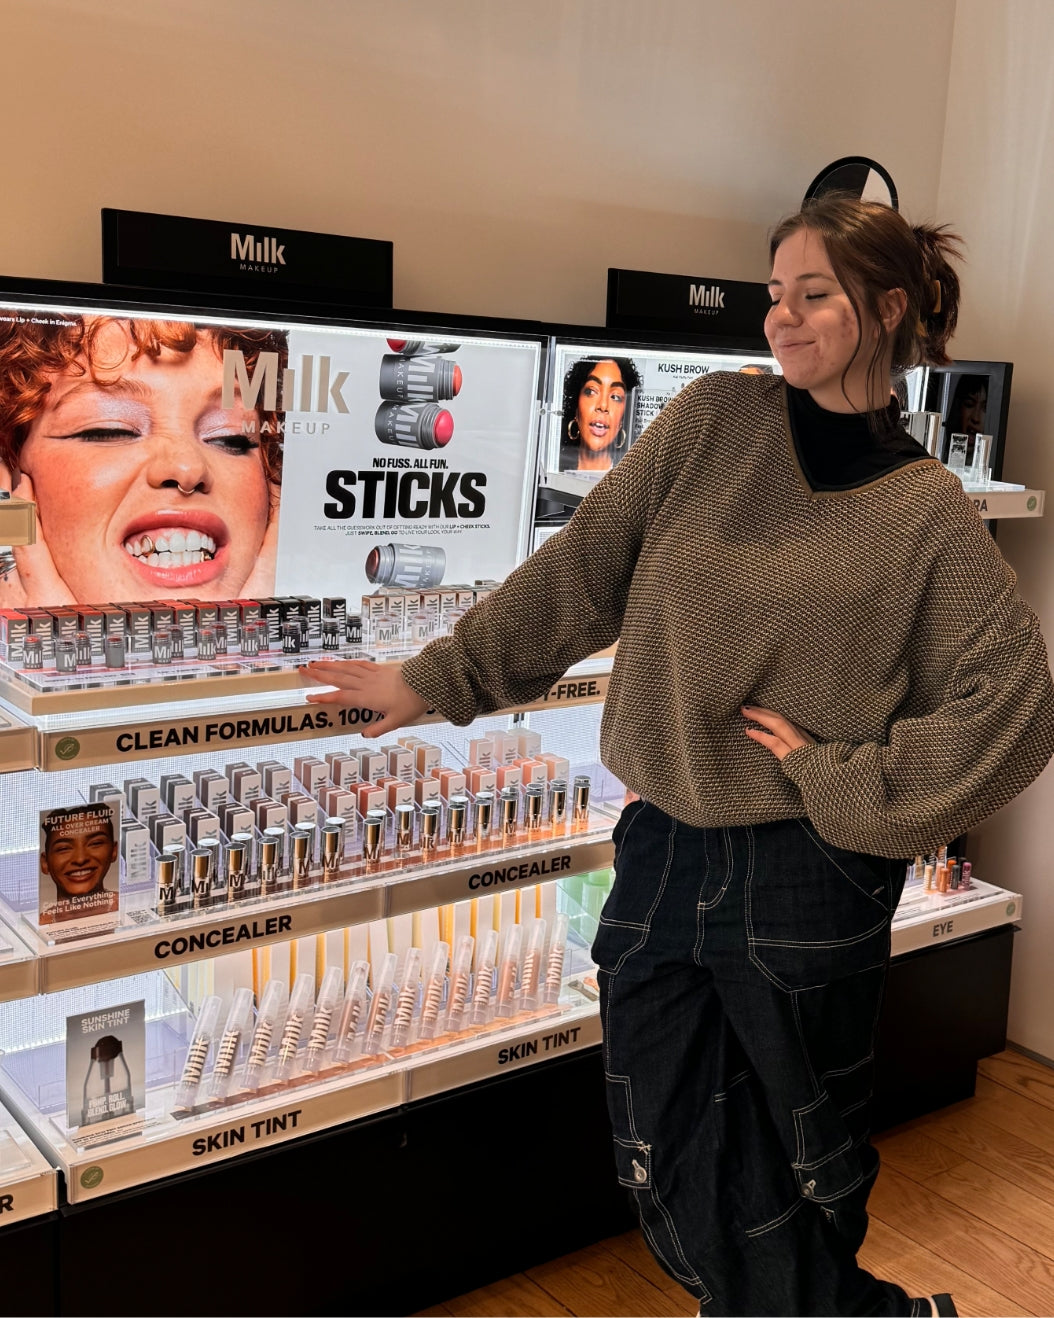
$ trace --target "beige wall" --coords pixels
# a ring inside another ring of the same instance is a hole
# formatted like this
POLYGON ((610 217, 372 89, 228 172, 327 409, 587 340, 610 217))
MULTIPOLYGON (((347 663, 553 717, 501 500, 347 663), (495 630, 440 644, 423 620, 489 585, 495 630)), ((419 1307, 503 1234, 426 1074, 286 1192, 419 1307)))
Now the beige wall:
POLYGON ((868 0, 304 0, 2 0, 0 18, 5 113, 18 129, 5 135, 7 165, 0 221, 0 273, 81 280, 99 277, 99 208, 113 206, 387 238, 395 241, 396 303, 404 307, 603 323, 607 265, 763 279, 765 232, 823 165, 846 153, 872 154, 891 169, 913 214, 928 215, 936 203, 954 0, 883 0, 881 24, 868 0))
MULTIPOLYGON (((1045 520, 1002 523, 998 544, 1018 571, 1021 591, 1040 615, 1049 644, 1054 649, 1054 389, 1050 359, 1054 335, 1054 245, 1050 236, 1054 202, 1054 6, 1047 0, 958 0, 938 212, 959 227, 969 245, 969 263, 964 276, 965 299, 956 355, 1014 361, 1005 477, 1049 491, 1045 520)), ((1023 933, 1016 940, 1009 1035, 1013 1041, 1054 1060, 1054 769, 1049 768, 1033 787, 978 831, 972 845, 980 877, 1025 893, 1023 933)))

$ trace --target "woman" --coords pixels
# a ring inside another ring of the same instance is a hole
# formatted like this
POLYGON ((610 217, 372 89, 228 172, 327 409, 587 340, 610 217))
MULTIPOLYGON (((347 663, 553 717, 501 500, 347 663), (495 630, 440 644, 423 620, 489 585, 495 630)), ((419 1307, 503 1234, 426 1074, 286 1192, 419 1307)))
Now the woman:
POLYGON ((251 379, 262 351, 285 357, 285 336, 267 331, 106 316, 20 318, 0 325, 0 482, 15 495, 37 501, 37 543, 14 551, 16 571, 0 584, 0 604, 14 607, 166 598, 179 593, 207 600, 273 590, 281 453, 276 414, 243 406, 237 389, 224 401, 224 351, 242 353, 247 378, 251 379))
POLYGON ((627 359, 587 359, 574 362, 565 376, 560 436, 561 440, 560 469, 596 472, 609 471, 631 443, 632 415, 625 415, 629 393, 640 386, 640 378, 634 363, 627 359))
POLYGON ((708 374, 677 395, 572 519, 445 637, 400 666, 315 663, 306 671, 337 689, 308 697, 386 711, 370 733, 383 734, 434 707, 454 723, 538 696, 572 663, 620 638, 600 735, 604 762, 638 795, 615 828, 616 878, 593 949, 599 972, 609 1105, 620 1181, 634 1191, 645 1235, 661 1264, 713 1314, 953 1314, 949 1297, 914 1298, 856 1265, 878 1160, 867 1139, 873 1047, 905 857, 935 849, 1007 802, 1038 774, 1054 749, 1054 694, 1039 626, 959 482, 897 427, 891 368, 943 360, 959 302, 952 237, 940 229, 912 228, 892 209, 854 199, 824 196, 774 230, 767 336, 784 378, 708 374))
POLYGON ((988 376, 977 374, 968 374, 957 377, 944 424, 944 435, 941 454, 942 460, 947 461, 951 434, 964 434, 968 436, 967 462, 972 464, 974 435, 985 431, 989 381, 988 376))

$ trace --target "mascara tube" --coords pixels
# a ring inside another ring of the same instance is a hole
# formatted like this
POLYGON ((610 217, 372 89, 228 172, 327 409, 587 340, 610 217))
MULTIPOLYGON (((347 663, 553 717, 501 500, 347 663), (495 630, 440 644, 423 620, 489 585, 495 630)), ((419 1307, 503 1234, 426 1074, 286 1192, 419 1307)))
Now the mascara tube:
POLYGON ((371 1055, 378 1053, 381 1049, 390 1009, 395 990, 394 981, 397 964, 397 957, 395 953, 387 953, 375 984, 366 1027, 366 1036, 364 1044, 364 1054, 371 1055))
POLYGON ((485 1025, 489 1019, 494 986, 494 977, 498 946, 498 932, 492 928, 485 935, 481 943, 477 960, 471 1007, 471 1025, 476 1026, 485 1025))
POLYGON ((439 941, 434 947, 424 989, 422 1004, 420 1038, 429 1041, 435 1037, 441 1008, 450 953, 449 943, 439 941))
POLYGON ((248 988, 240 988, 235 992, 220 1041, 217 1047, 210 1081, 209 1104, 218 1104, 226 1100, 236 1064, 241 1043, 248 1035, 252 1022, 252 991, 248 988))
POLYGON ((328 1044, 334 1015, 340 1005, 343 991, 343 972, 341 967, 332 966, 325 972, 319 991, 307 1044, 304 1071, 314 1074, 320 1070, 325 1050, 328 1044))
POLYGON ((420 987, 421 961, 421 950, 413 945, 408 949, 403 969, 402 982, 395 1003, 391 1039, 392 1047, 404 1047, 409 1040, 412 1023, 417 1010, 420 987))
POLYGON ((342 1066, 361 1053, 367 1015, 367 984, 369 965, 366 960, 356 960, 350 966, 340 1019, 338 1023, 335 1061, 342 1066))
POLYGON ((465 1015, 469 997, 471 978, 471 970, 475 941, 471 935, 465 934, 459 939, 453 959, 447 1012, 446 1029, 456 1033, 465 1027, 465 1015))
POLYGON ((290 999, 288 1012, 282 1030, 276 1057, 275 1080, 284 1084, 292 1076, 305 1031, 309 1026, 315 998, 315 982, 313 973, 297 975, 290 999))
POLYGON ((221 1001, 217 995, 207 997, 201 1007, 176 1091, 173 1113, 190 1112, 195 1106, 208 1055, 217 1032, 221 1001))

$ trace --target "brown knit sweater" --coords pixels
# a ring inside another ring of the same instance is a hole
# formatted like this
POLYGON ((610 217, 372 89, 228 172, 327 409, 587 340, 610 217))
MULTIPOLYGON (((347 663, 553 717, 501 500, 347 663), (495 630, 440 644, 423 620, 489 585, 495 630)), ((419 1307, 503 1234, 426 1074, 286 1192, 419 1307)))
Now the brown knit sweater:
POLYGON ((574 663, 620 638, 602 723, 602 760, 626 785, 680 821, 699 827, 738 825, 806 815, 829 842, 848 849, 898 858, 934 849, 1005 804, 1033 780, 1054 751, 1054 691, 1037 619, 1015 592, 1015 578, 957 480, 932 458, 913 463, 851 491, 812 492, 800 470, 789 431, 782 379, 721 373, 702 377, 675 397, 626 456, 583 502, 569 523, 458 623, 453 636, 435 641, 402 667, 408 684, 453 723, 466 724, 479 714, 538 698, 574 663), (818 743, 792 751, 782 762, 744 735, 743 704, 772 708, 810 732, 818 743))

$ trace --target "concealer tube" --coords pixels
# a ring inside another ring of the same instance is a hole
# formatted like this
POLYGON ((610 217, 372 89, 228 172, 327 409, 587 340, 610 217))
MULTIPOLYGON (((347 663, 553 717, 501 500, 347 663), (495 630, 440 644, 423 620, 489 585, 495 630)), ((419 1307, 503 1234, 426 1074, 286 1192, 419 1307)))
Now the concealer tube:
POLYGON ((337 1032, 335 1059, 338 1064, 344 1065, 355 1057, 361 1051, 367 1015, 367 984, 369 965, 366 960, 356 960, 351 964, 337 1032))
POLYGON ((341 1002, 343 987, 343 972, 340 966, 331 966, 324 974, 317 998, 311 1029, 308 1037, 304 1070, 313 1074, 320 1070, 324 1054, 328 1044, 334 1015, 341 1002))
POLYGON ((404 803, 396 806, 395 811, 395 841, 397 854, 401 857, 407 857, 414 846, 414 821, 415 807, 409 803, 404 803))
POLYGON ((420 989, 421 951, 416 947, 410 947, 407 952, 403 972, 402 983, 396 999, 392 1028, 391 1043, 393 1047, 403 1047, 409 1042, 413 1019, 417 1012, 418 998, 420 989))
POLYGON ((226 1101, 242 1041, 248 1035, 252 1020, 252 991, 248 988, 240 988, 235 993, 215 1056, 210 1082, 209 1103, 215 1104, 226 1101))
POLYGON ((544 1001, 546 1005, 556 1005, 559 1001, 563 980, 569 916, 563 911, 555 916, 547 960, 544 987, 544 1001))
POLYGON ((478 846, 483 847, 491 843, 494 797, 492 792, 481 792, 475 798, 475 838, 478 846))
POLYGON ((448 1002, 446 1027, 448 1031, 457 1032, 464 1028, 466 1009, 469 997, 471 970, 475 941, 471 935, 465 934, 459 939, 452 964, 450 988, 448 1002))
POLYGON ((434 946, 425 984, 422 1002, 420 1038, 429 1041, 435 1037, 441 1008, 450 953, 449 943, 440 941, 434 946))
POLYGON ((292 865, 292 884, 294 891, 303 890, 313 885, 312 862, 312 852, 313 830, 297 826, 291 833, 292 865))
POLYGON ((498 943, 498 932, 492 928, 484 936, 477 959, 471 1006, 471 1025, 476 1026, 486 1025, 489 1021, 494 987, 494 977, 498 943))
POLYGON ((511 845, 515 842, 519 825, 519 790, 515 787, 506 787, 501 790, 500 801, 500 834, 503 845, 511 845))
POLYGON ((545 953, 546 923, 544 919, 537 918, 527 923, 525 937, 526 948, 521 975, 521 1006, 528 1011, 540 1005, 541 974, 545 953))
POLYGON ((321 833, 321 846, 322 880, 324 884, 337 880, 343 859, 345 827, 344 820, 338 817, 328 817, 324 822, 321 833))
POLYGON ((421 808, 421 834, 420 838, 422 859, 426 860, 434 858, 439 839, 441 812, 439 802, 431 801, 425 803, 421 808))
POLYGON ((159 856, 155 863, 157 901, 155 910, 159 916, 171 915, 176 911, 178 902, 179 870, 179 858, 176 854, 166 853, 159 856))
POLYGON ((565 825, 567 818, 567 784, 565 780, 555 779, 550 782, 548 817, 548 823, 555 829, 560 829, 565 825))
POLYGON ((201 847, 193 850, 190 857, 191 865, 191 884, 192 906, 194 911, 206 909, 211 905, 213 870, 213 850, 201 847))
POLYGON ((249 862, 252 837, 248 834, 233 834, 225 849, 223 858, 226 869, 227 879, 228 900, 233 903, 243 900, 246 895, 246 885, 249 875, 249 862))
POLYGON ((516 993, 518 983, 523 946, 524 929, 522 925, 516 924, 508 928, 505 937, 499 968, 495 1014, 496 1019, 506 1018, 514 1014, 516 993))
POLYGON ((465 842, 468 805, 468 798, 463 795, 453 795, 449 801, 448 828, 449 841, 452 848, 458 849, 463 847, 465 842))
POLYGON ((260 895, 264 897, 273 895, 277 891, 279 868, 281 857, 281 843, 284 835, 281 827, 272 827, 264 830, 260 850, 260 895))
POLYGON ((274 1035, 280 1033, 288 1005, 288 991, 284 981, 273 979, 266 984, 249 1048, 243 1084, 247 1090, 254 1091, 260 1087, 269 1056, 274 1035))
POLYGON ((219 996, 209 996, 202 1005, 177 1087, 173 1113, 188 1112, 195 1107, 208 1055, 217 1031, 221 1002, 219 996))
POLYGON ((297 976, 290 999, 289 1009, 282 1031, 276 1057, 275 1080, 282 1083, 290 1079, 296 1068, 296 1061, 304 1033, 313 1009, 315 993, 314 974, 306 973, 297 976))
POLYGON ((365 817, 363 827, 362 853, 367 869, 375 868, 379 864, 382 857, 386 816, 385 810, 370 810, 365 817))
POLYGON ((585 775, 575 776, 573 787, 573 823, 580 826, 587 824, 589 820, 590 778, 585 775))
POLYGON ((543 804, 544 800, 543 787, 539 784, 534 784, 527 787, 524 797, 525 828, 529 838, 537 838, 541 830, 543 819, 543 804))
POLYGON ((364 1048, 364 1055, 373 1055, 381 1050, 383 1039, 394 994, 394 980, 397 963, 396 953, 387 953, 376 981, 367 1021, 364 1048))

